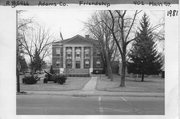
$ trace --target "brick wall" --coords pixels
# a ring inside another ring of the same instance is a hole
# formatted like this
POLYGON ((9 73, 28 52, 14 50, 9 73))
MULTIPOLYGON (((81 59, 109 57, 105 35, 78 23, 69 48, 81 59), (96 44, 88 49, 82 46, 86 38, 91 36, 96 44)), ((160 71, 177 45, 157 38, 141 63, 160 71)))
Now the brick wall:
POLYGON ((53 44, 52 49, 52 62, 53 70, 54 68, 55 72, 59 72, 59 68, 62 68, 63 66, 63 47, 59 45, 60 46, 55 45, 55 47, 53 44), (57 54, 56 51, 57 48, 61 49, 60 50, 60 54, 57 54), (59 62, 59 64, 56 63, 59 62))

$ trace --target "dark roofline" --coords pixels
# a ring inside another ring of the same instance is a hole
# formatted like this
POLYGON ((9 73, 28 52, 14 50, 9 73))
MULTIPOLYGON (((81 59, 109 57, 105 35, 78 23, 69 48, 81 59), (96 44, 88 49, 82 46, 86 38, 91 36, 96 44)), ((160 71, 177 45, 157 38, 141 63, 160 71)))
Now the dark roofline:
POLYGON ((80 37, 85 40, 89 42, 90 39, 93 43, 97 44, 99 41, 95 40, 91 38, 86 38, 78 34, 79 35, 76 35, 70 38, 63 40, 55 42, 53 43, 62 43, 63 44, 71 40, 72 40, 77 37, 80 37))

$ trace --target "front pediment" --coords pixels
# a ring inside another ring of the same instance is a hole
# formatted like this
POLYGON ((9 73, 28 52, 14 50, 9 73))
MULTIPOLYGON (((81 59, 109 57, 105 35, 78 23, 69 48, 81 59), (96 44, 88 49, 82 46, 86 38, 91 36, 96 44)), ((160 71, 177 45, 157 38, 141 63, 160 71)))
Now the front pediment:
POLYGON ((85 38, 79 35, 77 35, 73 37, 65 40, 61 42, 64 44, 92 44, 95 42, 89 38, 85 38))

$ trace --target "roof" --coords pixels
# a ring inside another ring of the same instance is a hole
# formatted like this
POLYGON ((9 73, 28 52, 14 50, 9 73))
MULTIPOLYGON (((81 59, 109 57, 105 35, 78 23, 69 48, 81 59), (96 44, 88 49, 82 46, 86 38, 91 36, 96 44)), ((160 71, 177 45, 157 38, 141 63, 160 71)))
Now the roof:
POLYGON ((76 36, 63 40, 55 42, 54 41, 55 45, 57 43, 67 44, 65 43, 71 43, 75 44, 84 43, 97 44, 98 44, 98 41, 91 38, 87 38, 80 35, 76 35, 76 36))

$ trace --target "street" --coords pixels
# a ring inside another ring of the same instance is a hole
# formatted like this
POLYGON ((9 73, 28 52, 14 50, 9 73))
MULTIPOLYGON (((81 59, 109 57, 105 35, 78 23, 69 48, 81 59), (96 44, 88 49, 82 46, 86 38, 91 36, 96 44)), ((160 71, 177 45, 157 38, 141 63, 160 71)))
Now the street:
POLYGON ((17 95, 17 115, 164 115, 165 111, 164 104, 164 97, 133 97, 113 96, 85 96, 81 95, 73 96, 49 95, 17 95))

